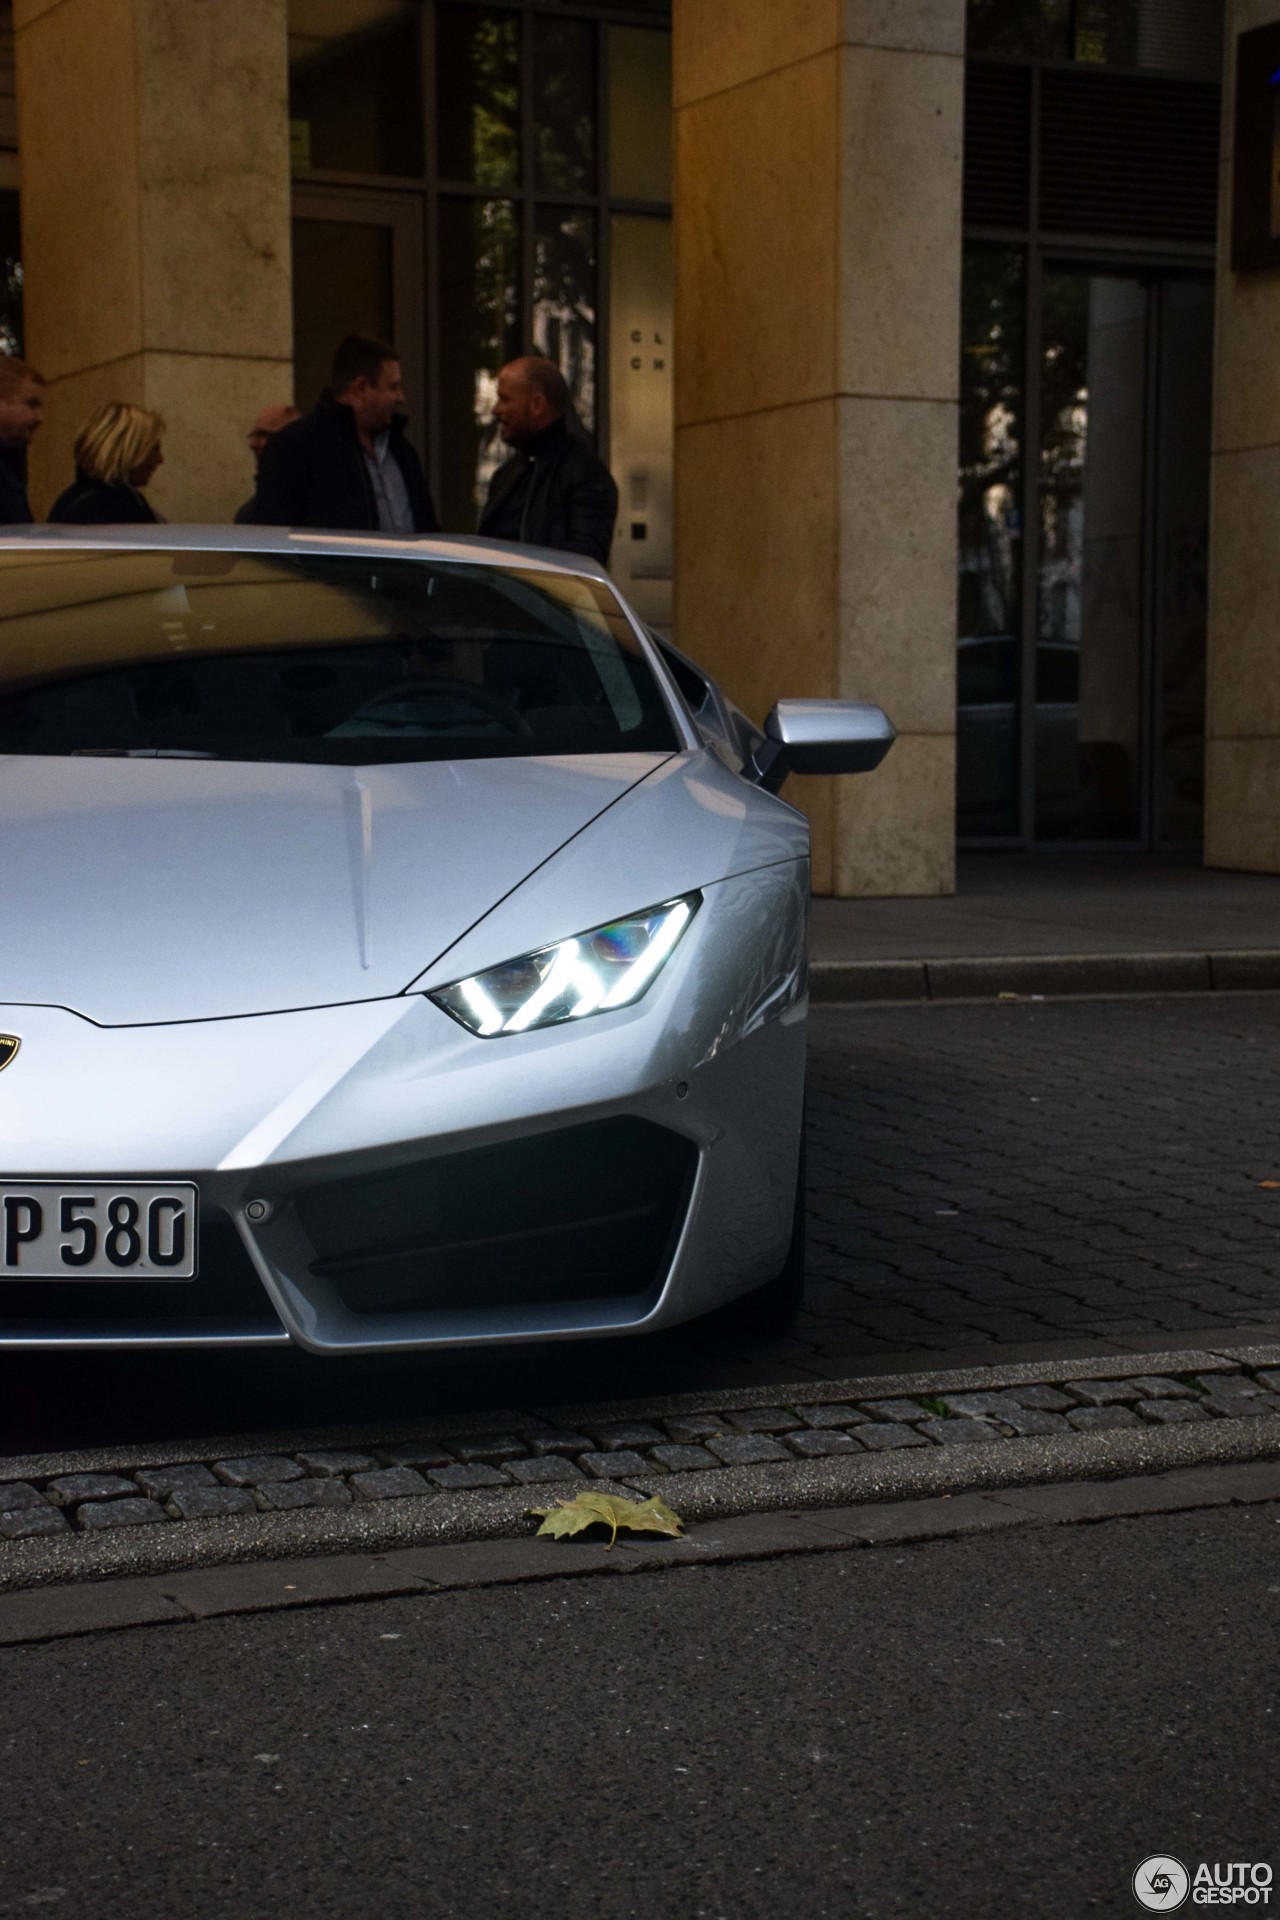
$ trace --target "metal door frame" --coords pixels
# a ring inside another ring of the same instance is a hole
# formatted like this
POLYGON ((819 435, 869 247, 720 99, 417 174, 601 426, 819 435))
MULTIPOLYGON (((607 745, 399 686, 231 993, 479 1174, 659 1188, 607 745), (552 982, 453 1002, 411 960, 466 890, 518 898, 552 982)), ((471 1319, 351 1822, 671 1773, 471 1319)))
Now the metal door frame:
POLYGON ((382 227, 391 233, 393 338, 400 355, 405 380, 411 437, 420 448, 427 444, 429 421, 425 327, 425 255, 422 196, 401 191, 294 181, 292 191, 291 220, 312 220, 382 227))

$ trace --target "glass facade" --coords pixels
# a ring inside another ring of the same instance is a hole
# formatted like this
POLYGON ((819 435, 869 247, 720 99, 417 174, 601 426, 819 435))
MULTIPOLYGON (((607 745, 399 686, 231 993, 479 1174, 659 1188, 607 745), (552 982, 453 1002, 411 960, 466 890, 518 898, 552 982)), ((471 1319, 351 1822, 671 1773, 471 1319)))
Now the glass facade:
MULTIPOLYGON (((365 0, 290 0, 291 106, 295 186, 295 327, 299 366, 313 379, 321 334, 347 331, 340 313, 382 312, 403 350, 406 282, 421 286, 420 353, 402 352, 443 523, 450 531, 473 531, 491 475, 506 453, 490 418, 499 367, 520 352, 542 352, 559 364, 569 385, 576 422, 610 461, 625 497, 613 555, 614 570, 657 622, 670 617, 670 276, 671 116, 669 7, 519 0, 498 7, 475 0, 397 0, 371 8, 365 0), (349 198, 351 221, 379 221, 379 238, 352 246, 350 267, 322 290, 309 266, 325 240, 316 230, 321 201, 333 227, 343 224, 333 196, 349 198), (642 337, 644 367, 666 421, 634 399, 634 333, 642 337), (419 259, 411 263, 412 235, 385 210, 388 198, 414 202, 420 213, 419 259), (617 361, 617 302, 626 306, 626 366, 617 361), (651 263, 657 278, 647 291, 637 287, 637 261, 651 263), (627 511, 633 493, 647 503, 627 511)), ((299 403, 314 397, 299 380, 299 403)))
POLYGON ((957 826, 962 839, 1005 844, 1148 847, 1196 842, 1202 819, 1213 240, 1189 193, 1148 194, 1148 152, 1175 155, 1191 188, 1215 171, 1216 72, 1222 11, 1216 0, 1130 0, 1100 9, 1077 0, 970 0, 958 509, 957 826), (1082 69, 1155 68, 1149 80, 1082 69), (1201 74, 1199 86, 1164 77, 1179 70, 1201 74))

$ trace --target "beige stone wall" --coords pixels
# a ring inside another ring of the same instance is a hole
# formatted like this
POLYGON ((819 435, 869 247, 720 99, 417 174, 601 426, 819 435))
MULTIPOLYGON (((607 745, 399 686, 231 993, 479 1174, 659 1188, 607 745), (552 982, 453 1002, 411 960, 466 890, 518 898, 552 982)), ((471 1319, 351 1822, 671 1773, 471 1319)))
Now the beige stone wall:
POLYGON ((27 352, 48 378, 47 421, 30 460, 33 504, 40 515, 72 475, 71 444, 84 415, 108 398, 157 408, 166 416, 165 464, 150 488, 154 504, 171 520, 226 520, 252 489, 251 465, 243 435, 258 408, 292 394, 285 0, 14 0, 27 352))
POLYGON ((947 893, 954 885, 955 494, 961 225, 963 0, 675 0, 676 214, 676 614, 678 638, 756 719, 785 694, 867 697, 882 703, 899 729, 899 741, 878 773, 854 780, 795 782, 788 791, 813 821, 815 890, 846 895, 947 893))
POLYGON ((1225 60, 1212 456, 1206 770, 1205 859, 1208 866, 1280 873, 1280 572, 1275 559, 1280 550, 1280 272, 1234 273, 1230 266, 1230 216, 1234 127, 1235 37, 1242 31, 1280 19, 1280 0, 1229 0, 1225 60))

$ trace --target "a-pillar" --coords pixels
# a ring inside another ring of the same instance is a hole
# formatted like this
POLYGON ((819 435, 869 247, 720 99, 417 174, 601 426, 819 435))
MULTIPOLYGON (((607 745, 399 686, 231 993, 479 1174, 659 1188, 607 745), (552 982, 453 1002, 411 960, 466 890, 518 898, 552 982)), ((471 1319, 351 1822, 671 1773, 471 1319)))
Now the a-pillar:
MULTIPOLYGON (((1224 70, 1222 194, 1220 198, 1212 454, 1206 743, 1205 862, 1210 866, 1280 873, 1280 270, 1274 267, 1236 273, 1231 267, 1236 50, 1238 33, 1280 20, 1278 0, 1234 0, 1228 7, 1224 70)), ((1275 193, 1266 175, 1270 153, 1263 151, 1261 180, 1249 183, 1254 191, 1275 193)))
POLYGON ((26 353, 48 380, 47 421, 30 458, 33 503, 40 514, 72 476, 71 446, 80 423, 100 403, 118 398, 158 410, 166 417, 165 464, 151 486, 151 499, 174 520, 226 520, 253 487, 245 431, 261 405, 292 398, 286 0, 14 0, 26 353))
POLYGON ((948 893, 954 886, 955 581, 964 0, 675 0, 674 95, 676 114, 676 637, 758 721, 781 695, 864 697, 881 703, 900 731, 897 744, 876 774, 838 781, 794 781, 787 790, 814 823, 814 890, 848 896, 948 893))

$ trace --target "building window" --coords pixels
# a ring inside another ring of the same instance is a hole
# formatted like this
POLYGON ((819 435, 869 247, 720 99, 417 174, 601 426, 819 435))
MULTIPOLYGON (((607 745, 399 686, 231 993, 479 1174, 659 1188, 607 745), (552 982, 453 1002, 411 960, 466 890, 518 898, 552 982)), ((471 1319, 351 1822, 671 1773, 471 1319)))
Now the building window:
POLYGON ((669 617, 671 456, 671 100, 669 6, 652 0, 564 5, 554 0, 394 0, 371 10, 366 0, 289 0, 295 231, 295 358, 298 404, 311 404, 321 368, 320 334, 334 331, 340 310, 381 315, 401 349, 442 520, 449 531, 472 531, 492 473, 506 454, 490 417, 499 366, 525 350, 556 360, 569 384, 577 425, 611 461, 623 498, 613 565, 657 621, 669 617), (365 222, 377 236, 357 245, 348 229, 365 222))

